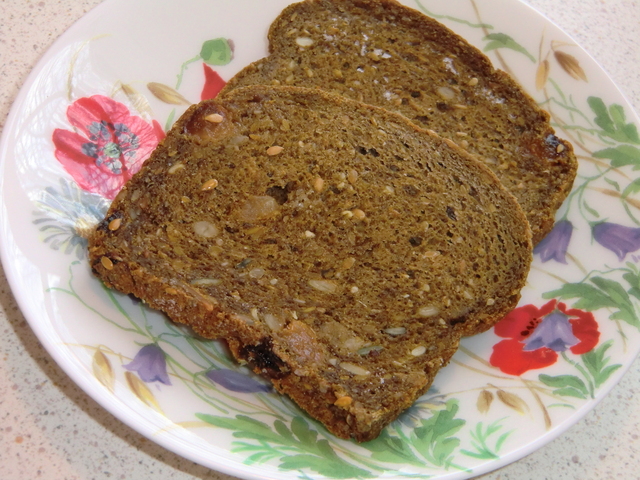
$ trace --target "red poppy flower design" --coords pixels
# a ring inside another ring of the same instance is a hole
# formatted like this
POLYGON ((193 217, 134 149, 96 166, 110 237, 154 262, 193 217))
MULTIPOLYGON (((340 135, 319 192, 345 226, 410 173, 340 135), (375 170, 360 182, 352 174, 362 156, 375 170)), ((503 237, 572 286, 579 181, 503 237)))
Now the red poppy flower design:
POLYGON ((121 188, 139 169, 164 136, 163 130, 155 120, 150 124, 139 117, 131 115, 126 106, 108 97, 97 95, 78 99, 67 110, 67 118, 76 131, 56 129, 53 134, 56 158, 82 189, 113 199, 121 188))
POLYGON ((513 375, 521 375, 530 370, 548 367, 557 361, 559 352, 570 350, 573 354, 580 355, 591 351, 598 343, 600 334, 597 323, 592 313, 577 309, 568 309, 565 304, 553 300, 539 308, 530 304, 515 309, 494 327, 494 332, 505 339, 494 345, 490 361, 491 365, 498 367, 502 372, 513 375))
POLYGON ((206 64, 203 64, 205 79, 205 83, 202 90, 201 95, 201 99, 202 101, 215 98, 222 89, 227 83, 221 78, 219 74, 206 64))

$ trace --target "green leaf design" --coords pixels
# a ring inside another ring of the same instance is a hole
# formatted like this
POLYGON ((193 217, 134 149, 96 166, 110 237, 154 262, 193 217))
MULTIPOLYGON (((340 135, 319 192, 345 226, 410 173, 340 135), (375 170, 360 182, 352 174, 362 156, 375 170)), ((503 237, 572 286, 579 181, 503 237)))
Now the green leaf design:
POLYGON ((389 434, 386 428, 376 439, 362 444, 361 446, 372 452, 371 458, 382 462, 407 464, 422 466, 424 462, 416 456, 408 443, 402 439, 389 434))
MULTIPOLYGON (((331 448, 328 449, 333 453, 333 456, 319 456, 311 454, 298 454, 286 456, 281 459, 280 468, 284 470, 299 470, 308 468, 320 474, 330 478, 372 478, 373 476, 370 472, 349 464, 337 457, 331 448)), ((327 440, 320 440, 326 444, 327 440)))
POLYGON ((635 310, 628 293, 624 289, 618 282, 601 277, 594 277, 590 280, 601 289, 615 304, 619 310, 611 315, 610 318, 616 320, 621 320, 639 329, 640 329, 640 322, 636 315, 635 310))
POLYGON ((633 195, 639 192, 640 192, 640 178, 637 178, 626 187, 625 188, 622 193, 622 198, 625 198, 629 196, 629 195, 633 195))
POLYGON ((632 123, 629 123, 620 128, 623 135, 631 141, 636 144, 640 144, 640 137, 636 125, 632 123))
POLYGON ((636 126, 632 123, 626 123, 626 117, 623 107, 617 104, 612 104, 608 109, 602 99, 598 97, 591 96, 587 100, 589 106, 596 116, 594 122, 603 130, 603 134, 619 142, 627 143, 640 144, 640 137, 636 126))
POLYGON ((592 277, 591 281, 602 290, 609 295, 610 298, 618 305, 623 305, 633 310, 633 306, 627 293, 619 283, 613 280, 602 277, 592 277))
POLYGON ((528 57, 534 64, 536 61, 535 57, 528 52, 525 48, 518 43, 511 37, 503 33, 492 33, 484 37, 485 40, 490 42, 484 48, 485 52, 500 48, 508 48, 523 54, 528 57))
POLYGON ((587 395, 583 394, 581 391, 571 387, 566 387, 558 389, 557 389, 552 392, 557 395, 564 396, 573 397, 581 399, 586 399, 587 395))
MULTIPOLYGON (((625 187, 621 194, 621 198, 624 200, 623 205, 626 211, 629 216, 636 224, 640 225, 640 221, 637 220, 630 210, 629 206, 630 204, 637 207, 637 195, 640 190, 640 178, 636 178, 635 180, 630 183, 627 187, 625 187)), ((634 169, 638 169, 635 166, 634 169)))
POLYGON ((588 205, 586 201, 583 201, 583 207, 593 216, 597 218, 601 217, 600 216, 600 214, 594 209, 588 205))
POLYGON ((445 409, 435 412, 431 418, 421 420, 422 426, 415 428, 411 436, 411 440, 413 445, 416 449, 426 460, 435 465, 446 469, 453 465, 453 453, 460 443, 459 439, 453 436, 465 425, 466 421, 455 417, 459 408, 456 398, 447 401, 445 409))
POLYGON ((310 429, 308 423, 301 417, 294 417, 291 423, 291 429, 293 433, 303 444, 307 444, 311 445, 316 443, 317 436, 317 432, 310 429))
POLYGON ((248 453, 253 452, 257 452, 248 456, 245 463, 250 465, 256 463, 262 463, 274 458, 279 458, 282 454, 282 452, 275 448, 273 448, 264 443, 257 445, 255 445, 243 442, 236 442, 236 446, 233 451, 236 452, 244 452, 248 453))
POLYGON ((254 440, 259 444, 243 442, 234 442, 233 452, 255 452, 245 460, 249 463, 263 462, 273 458, 280 458, 281 462, 279 468, 286 470, 300 470, 306 468, 330 478, 370 478, 374 476, 367 470, 351 464, 337 455, 326 439, 317 440, 318 432, 310 428, 309 424, 302 416, 297 416, 292 419, 290 428, 280 419, 275 420, 272 428, 268 424, 244 415, 237 414, 235 418, 230 418, 200 413, 196 413, 197 418, 213 426, 233 431, 233 437, 254 440))
POLYGON ((620 192, 621 188, 618 182, 617 182, 606 177, 603 179, 609 184, 614 187, 615 190, 619 192, 620 192))
POLYGON ((619 369, 622 365, 618 364, 612 365, 607 365, 610 361, 610 357, 605 357, 607 350, 612 346, 613 341, 609 340, 597 348, 583 355, 582 358, 584 364, 590 374, 592 375, 594 382, 596 388, 600 387, 611 375, 614 372, 619 369))
POLYGON ((640 300, 640 276, 634 272, 627 272, 623 275, 623 279, 631 286, 627 292, 631 295, 640 300))
POLYGON ((214 426, 234 431, 233 436, 237 438, 247 438, 267 442, 273 442, 286 445, 291 441, 285 441, 283 436, 272 430, 270 426, 262 422, 247 416, 238 414, 235 418, 231 418, 199 413, 195 413, 196 417, 201 420, 214 426))
POLYGON ((470 432, 473 447, 477 450, 473 451, 461 449, 461 453, 474 458, 491 460, 499 458, 498 453, 505 441, 512 432, 513 431, 506 432, 498 437, 493 448, 488 445, 488 441, 491 436, 499 431, 503 427, 498 423, 503 419, 499 419, 484 428, 482 421, 477 424, 475 429, 470 432))
POLYGON ((591 109, 596 115, 594 122, 601 128, 606 132, 610 132, 611 134, 615 130, 613 121, 610 116, 604 103, 601 98, 592 96, 588 97, 587 102, 591 109))
POLYGON ((286 440, 290 442, 294 442, 294 438, 291 432, 287 426, 281 420, 277 419, 274 423, 274 426, 277 432, 286 440))
POLYGON ((564 300, 576 298, 580 299, 572 306, 575 308, 592 311, 602 308, 616 308, 617 306, 614 301, 598 289, 591 285, 582 283, 568 283, 556 290, 544 293, 542 297, 546 299, 555 298, 564 300))
POLYGON ((610 115, 614 124, 624 124, 626 118, 623 107, 617 104, 613 104, 610 108, 610 115))
POLYGON ((540 374, 538 378, 542 383, 555 389, 553 393, 557 395, 575 397, 584 399, 587 398, 588 393, 588 389, 584 382, 579 377, 572 375, 566 375, 552 376, 544 374, 540 374))
POLYGON ((607 159, 611 160, 611 166, 617 168, 629 165, 633 165, 633 170, 637 170, 640 169, 640 149, 637 148, 630 145, 623 144, 615 147, 607 148, 595 152, 591 155, 595 158, 607 159))
POLYGON ((204 62, 210 65, 226 65, 232 60, 232 50, 228 40, 224 38, 215 38, 217 39, 208 40, 203 43, 200 53, 200 56, 204 62))

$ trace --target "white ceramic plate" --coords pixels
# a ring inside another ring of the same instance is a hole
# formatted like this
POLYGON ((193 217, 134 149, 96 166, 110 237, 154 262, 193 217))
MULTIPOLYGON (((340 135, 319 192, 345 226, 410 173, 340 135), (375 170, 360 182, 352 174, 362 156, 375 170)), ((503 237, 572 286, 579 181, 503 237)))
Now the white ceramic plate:
POLYGON ((166 128, 190 103, 210 94, 244 65, 266 55, 266 29, 288 0, 187 0, 164 2, 149 0, 107 0, 64 34, 41 60, 18 96, 4 131, 1 154, 0 242, 4 268, 23 312, 43 344, 74 381, 118 418, 166 448, 213 469, 244 478, 298 478, 393 477, 466 478, 503 466, 541 447, 575 423, 609 391, 637 355, 640 333, 640 200, 638 118, 602 70, 562 32, 528 7, 514 0, 474 0, 450 2, 404 0, 409 5, 434 16, 489 54, 496 65, 511 72, 525 88, 550 113, 559 135, 574 142, 581 166, 573 192, 560 211, 556 228, 536 251, 534 265, 519 308, 492 331, 467 340, 424 397, 374 441, 361 445, 336 439, 261 381, 229 360, 219 342, 202 342, 130 298, 107 290, 89 273, 80 232, 101 217, 125 176, 109 182, 97 173, 94 162, 112 161, 114 132, 130 165, 145 158, 166 128), (524 342, 526 326, 534 327, 535 341, 524 342))

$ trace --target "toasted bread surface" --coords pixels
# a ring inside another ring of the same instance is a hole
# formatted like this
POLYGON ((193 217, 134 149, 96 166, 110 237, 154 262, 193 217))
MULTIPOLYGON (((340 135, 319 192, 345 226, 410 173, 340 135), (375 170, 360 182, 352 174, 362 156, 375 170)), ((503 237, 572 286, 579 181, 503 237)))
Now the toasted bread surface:
POLYGON ((90 263, 95 274, 109 286, 138 297, 204 337, 225 339, 236 358, 249 364, 339 437, 370 440, 429 388, 438 370, 448 363, 462 335, 489 328, 517 304, 531 261, 531 233, 521 208, 492 172, 450 141, 417 127, 402 116, 312 88, 254 86, 231 91, 226 97, 192 106, 177 122, 144 166, 124 187, 89 240, 90 263))
POLYGON ((308 0, 288 6, 273 23, 269 31, 269 56, 247 67, 230 80, 221 95, 239 87, 254 84, 303 86, 330 90, 363 102, 383 107, 406 116, 419 126, 433 130, 478 156, 498 177, 509 191, 518 199, 531 225, 534 245, 552 229, 555 213, 570 191, 577 169, 577 162, 570 143, 556 137, 547 113, 506 73, 495 69, 483 53, 434 19, 392 0, 308 0))

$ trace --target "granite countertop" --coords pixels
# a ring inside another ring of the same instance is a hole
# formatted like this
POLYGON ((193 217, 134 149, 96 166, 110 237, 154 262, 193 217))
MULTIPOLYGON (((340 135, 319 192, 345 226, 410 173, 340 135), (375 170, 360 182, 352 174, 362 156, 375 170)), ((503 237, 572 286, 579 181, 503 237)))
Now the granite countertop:
MULTIPOLYGON (((0 273, 0 478, 4 480, 33 479, 127 479, 131 478, 196 479, 232 478, 188 461, 151 442, 109 414, 70 380, 41 346, 18 308, 2 271, 0 273)), ((486 480, 529 479, 588 479, 639 478, 640 454, 640 394, 640 360, 636 361, 622 380, 598 406, 566 433, 536 452, 515 463, 479 478, 486 480)), ((603 66, 633 105, 640 112, 640 2, 633 0, 528 0, 529 4, 540 11, 571 35, 603 66)), ((40 57, 70 25, 97 4, 100 0, 37 1, 33 0, 0 0, 0 131, 3 126, 12 103, 25 79, 40 57)))

